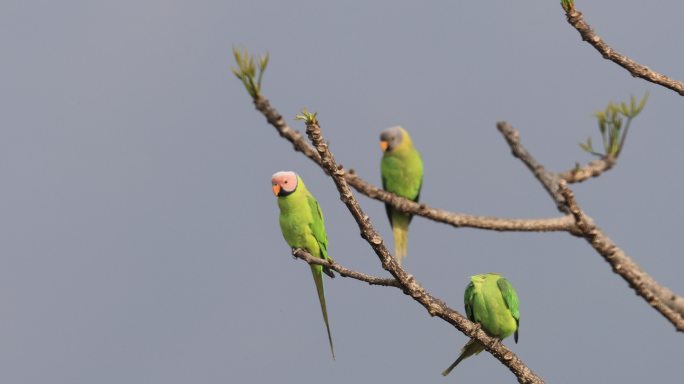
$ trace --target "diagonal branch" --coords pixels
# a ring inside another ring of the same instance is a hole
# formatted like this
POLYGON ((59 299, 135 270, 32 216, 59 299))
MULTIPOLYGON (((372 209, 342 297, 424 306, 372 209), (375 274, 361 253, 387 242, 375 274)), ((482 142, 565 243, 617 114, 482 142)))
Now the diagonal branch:
POLYGON ((576 202, 573 192, 568 188, 565 182, 561 182, 560 187, 568 208, 574 217, 578 226, 587 242, 607 261, 611 264, 613 271, 623 277, 639 296, 643 297, 650 305, 670 321, 678 331, 684 332, 684 318, 660 299, 659 295, 653 292, 652 279, 647 275, 613 242, 603 233, 581 209, 576 202))
POLYGON ((518 131, 506 122, 498 122, 497 127, 508 143, 514 155, 520 159, 534 174, 550 194, 554 201, 562 212, 570 212, 573 216, 580 231, 580 236, 586 239, 592 246, 631 287, 645 300, 672 323, 678 331, 684 331, 684 299, 660 284, 644 271, 622 250, 614 243, 594 224, 592 219, 578 208, 568 187, 562 183, 556 174, 548 171, 529 154, 521 144, 518 131), (572 197, 572 201, 567 200, 572 197))
POLYGON ((564 198, 559 190, 559 182, 560 178, 557 174, 547 171, 542 164, 537 161, 521 144, 519 134, 511 125, 505 122, 498 122, 497 127, 507 142, 514 156, 522 161, 539 181, 549 194, 556 204, 559 211, 566 213, 570 213, 565 205, 564 198))
MULTIPOLYGON (((573 218, 569 215, 556 218, 534 219, 510 219, 462 214, 447 211, 430 207, 425 204, 412 201, 385 191, 365 181, 355 174, 353 170, 344 173, 347 183, 359 192, 364 195, 391 205, 399 211, 425 217, 425 218, 457 227, 467 227, 481 229, 501 231, 520 231, 537 232, 566 231, 578 233, 573 218)), ((264 96, 258 94, 254 99, 255 108, 266 117, 268 123, 274 127, 281 136, 293 144, 295 151, 301 152, 327 172, 321 160, 320 156, 299 132, 289 127, 283 118, 264 96)))
POLYGON ((632 76, 641 78, 652 83, 660 85, 676 92, 680 95, 684 96, 684 83, 670 78, 667 76, 654 71, 643 65, 616 51, 603 41, 585 21, 581 12, 577 11, 573 6, 566 8, 566 15, 568 23, 574 27, 579 33, 584 41, 588 42, 592 46, 606 59, 614 62, 627 70, 632 76))
POLYGON ((394 287, 401 288, 399 282, 393 278, 383 278, 367 275, 344 267, 332 260, 326 260, 313 256, 301 248, 297 248, 292 251, 293 256, 303 260, 309 264, 321 265, 339 273, 341 276, 350 278, 365 282, 371 285, 389 286, 394 287))
POLYGON ((322 136, 320 128, 315 118, 307 120, 307 134, 321 158, 321 162, 334 182, 340 194, 341 199, 347 207, 357 223, 361 231, 361 235, 369 244, 379 258, 384 269, 390 272, 399 283, 404 292, 425 307, 431 316, 437 316, 451 324, 466 335, 481 342, 490 353, 511 370, 521 383, 543 383, 542 379, 534 374, 520 359, 497 339, 489 336, 472 322, 456 311, 450 308, 442 301, 429 294, 418 282, 413 276, 406 273, 392 256, 384 245, 384 241, 373 227, 368 216, 364 213, 350 189, 345 177, 346 172, 342 166, 337 165, 322 136))

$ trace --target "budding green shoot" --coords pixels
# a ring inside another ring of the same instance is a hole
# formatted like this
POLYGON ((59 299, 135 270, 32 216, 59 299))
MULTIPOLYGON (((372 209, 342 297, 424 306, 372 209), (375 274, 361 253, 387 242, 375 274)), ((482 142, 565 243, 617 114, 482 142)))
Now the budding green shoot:
POLYGON ((313 113, 309 112, 306 108, 303 108, 301 114, 294 117, 298 120, 303 120, 307 126, 312 125, 318 124, 317 117, 317 112, 313 112, 313 113))
POLYGON ((238 79, 240 79, 248 92, 253 99, 260 95, 263 74, 267 67, 269 60, 269 54, 261 55, 258 59, 254 56, 250 56, 246 48, 240 49, 233 47, 233 54, 238 68, 232 68, 232 71, 238 79))
POLYGON ((593 155, 603 158, 611 158, 616 159, 620 154, 623 149, 629 129, 633 119, 638 116, 645 106, 648 99, 648 91, 638 103, 634 96, 630 96, 629 104, 625 102, 617 103, 610 102, 604 110, 595 112, 594 116, 597 120, 599 132, 601 136, 603 149, 603 153, 594 150, 591 138, 588 138, 586 142, 578 144, 581 149, 593 155))

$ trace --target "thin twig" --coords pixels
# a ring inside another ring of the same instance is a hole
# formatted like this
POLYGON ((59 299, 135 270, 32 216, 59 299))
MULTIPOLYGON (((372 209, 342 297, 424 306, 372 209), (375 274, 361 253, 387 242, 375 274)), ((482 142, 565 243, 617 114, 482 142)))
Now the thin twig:
POLYGON ((326 260, 313 256, 301 248, 293 249, 292 253, 294 257, 301 259, 310 264, 315 264, 330 268, 332 270, 339 273, 341 276, 350 278, 365 282, 371 285, 388 286, 401 288, 399 282, 393 278, 383 278, 372 276, 346 268, 334 261, 330 260, 326 260))
MULTIPOLYGON (((383 190, 365 181, 351 170, 344 173, 347 182, 360 193, 368 197, 391 205, 399 211, 424 217, 431 220, 457 227, 464 227, 500 231, 518 231, 535 232, 568 231, 573 233, 577 232, 573 218, 569 215, 556 218, 530 219, 512 219, 461 214, 433 208, 423 203, 418 203, 383 190)), ((288 126, 284 119, 263 95, 259 94, 254 99, 255 108, 266 117, 268 123, 274 127, 281 136, 293 144, 294 150, 302 153, 326 171, 319 155, 315 150, 298 131, 288 126)))
POLYGON ((561 186, 561 180, 553 173, 548 171, 531 156, 521 144, 518 131, 506 122, 498 122, 497 127, 507 141, 513 152, 534 174, 547 191, 552 191, 551 196, 562 212, 570 212, 575 217, 576 223, 581 232, 580 236, 586 239, 592 246, 631 287, 643 298, 674 325, 678 331, 684 331, 684 299, 660 284, 644 271, 622 250, 614 243, 595 225, 590 217, 582 212, 579 221, 577 211, 572 212, 572 205, 567 200, 569 189, 566 185, 561 186), (676 313, 676 318, 670 311, 664 310, 664 305, 676 313))
POLYGON ((608 156, 603 156, 601 159, 594 160, 583 166, 572 169, 558 174, 559 177, 569 183, 578 183, 584 181, 593 177, 597 177, 609 170, 616 164, 616 158, 608 156))
POLYGON ((627 70, 632 76, 641 78, 655 84, 663 86, 676 92, 680 95, 684 96, 684 83, 670 78, 667 76, 651 70, 647 67, 616 51, 603 41, 585 21, 581 12, 577 11, 573 6, 566 11, 567 22, 574 27, 579 33, 584 41, 588 42, 592 46, 606 59, 614 62, 627 70))
POLYGON ((442 301, 434 297, 425 290, 412 275, 407 274, 399 265, 386 248, 382 238, 373 227, 368 216, 363 212, 347 183, 343 167, 337 165, 322 136, 320 128, 317 122, 308 120, 307 125, 307 134, 321 158, 323 165, 334 182, 340 194, 341 199, 347 207, 357 223, 361 231, 361 235, 369 244, 379 258, 384 269, 390 272, 400 284, 404 292, 425 307, 431 316, 437 316, 451 324, 466 335, 483 343, 486 349, 513 372, 521 383, 543 383, 543 381, 514 354, 497 339, 489 336, 472 322, 456 311, 450 308, 442 301))

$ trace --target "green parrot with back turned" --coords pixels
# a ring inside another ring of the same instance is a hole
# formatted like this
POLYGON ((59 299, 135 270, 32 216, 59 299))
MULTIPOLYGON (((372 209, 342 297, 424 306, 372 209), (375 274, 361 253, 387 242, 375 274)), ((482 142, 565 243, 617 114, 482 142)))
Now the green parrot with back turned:
MULTIPOLYGON (((514 342, 518 343, 519 315, 519 307, 517 294, 511 285, 502 275, 494 273, 473 275, 470 282, 466 288, 464 296, 465 308, 468 319, 481 325, 482 329, 489 335, 502 340, 514 333, 514 342)), ((461 361, 470 356, 478 354, 485 348, 478 340, 472 339, 462 348, 460 355, 454 363, 441 374, 447 376, 461 361)))
MULTIPOLYGON (((384 190, 414 201, 418 201, 422 185, 423 173, 423 164, 420 154, 414 147, 411 138, 406 130, 398 125, 382 131, 380 135, 380 144, 383 154, 381 165, 381 175, 384 190)), ((392 228, 395 245, 395 256, 400 265, 406 255, 407 245, 408 227, 413 215, 402 213, 386 204, 386 210, 392 228)))
MULTIPOLYGON (((332 260, 327 254, 327 237, 322 212, 316 200, 308 190, 300 177, 295 173, 290 171, 276 172, 271 179, 273 192, 277 198, 280 213, 279 220, 282 233, 286 241, 290 247, 304 249, 313 256, 327 260, 332 260)), ((330 278, 335 276, 329 268, 318 265, 310 265, 315 283, 321 309, 328 336, 331 353, 334 361, 335 355, 330 330, 324 293, 322 273, 326 273, 330 278)))

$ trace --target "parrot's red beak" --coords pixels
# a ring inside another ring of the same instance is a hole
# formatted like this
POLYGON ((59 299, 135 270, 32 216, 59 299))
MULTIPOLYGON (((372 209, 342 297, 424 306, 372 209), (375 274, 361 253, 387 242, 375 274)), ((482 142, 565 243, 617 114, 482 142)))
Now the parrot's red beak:
POLYGON ((276 184, 273 184, 272 187, 273 192, 275 196, 278 196, 280 192, 281 188, 280 185, 276 184))
POLYGON ((381 142, 380 140, 380 147, 383 152, 385 152, 387 150, 389 143, 386 141, 382 140, 381 142))

